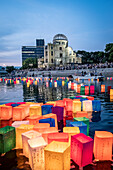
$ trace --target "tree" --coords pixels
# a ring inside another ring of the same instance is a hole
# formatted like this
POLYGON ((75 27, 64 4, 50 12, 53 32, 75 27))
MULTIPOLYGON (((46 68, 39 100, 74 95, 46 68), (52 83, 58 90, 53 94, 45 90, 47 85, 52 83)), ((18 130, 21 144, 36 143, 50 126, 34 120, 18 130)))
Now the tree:
POLYGON ((113 43, 108 43, 110 44, 106 44, 105 52, 105 56, 107 61, 112 62, 113 60, 113 43))
POLYGON ((29 58, 27 59, 23 62, 23 67, 24 69, 29 68, 33 67, 31 68, 37 68, 37 58, 29 58))
POLYGON ((14 66, 6 66, 6 70, 9 74, 10 73, 14 70, 15 70, 14 66))

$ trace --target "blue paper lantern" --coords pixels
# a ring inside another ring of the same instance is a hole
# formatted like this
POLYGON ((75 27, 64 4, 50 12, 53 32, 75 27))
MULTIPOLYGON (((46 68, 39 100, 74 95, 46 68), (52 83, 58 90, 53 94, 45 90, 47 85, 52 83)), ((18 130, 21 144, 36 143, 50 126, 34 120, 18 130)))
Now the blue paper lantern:
POLYGON ((55 127, 55 119, 51 118, 46 118, 48 119, 41 119, 40 118, 39 123, 49 123, 50 125, 50 127, 55 127))
POLYGON ((73 121, 75 122, 70 122, 70 127, 79 127, 80 131, 80 133, 82 133, 86 135, 87 135, 87 125, 81 121, 73 121))
POLYGON ((97 112, 101 111, 101 102, 98 100, 93 100, 92 103, 93 111, 97 111, 97 112))
POLYGON ((46 115, 47 114, 52 113, 52 107, 54 106, 50 105, 43 105, 42 107, 41 105, 42 111, 42 115, 46 115))

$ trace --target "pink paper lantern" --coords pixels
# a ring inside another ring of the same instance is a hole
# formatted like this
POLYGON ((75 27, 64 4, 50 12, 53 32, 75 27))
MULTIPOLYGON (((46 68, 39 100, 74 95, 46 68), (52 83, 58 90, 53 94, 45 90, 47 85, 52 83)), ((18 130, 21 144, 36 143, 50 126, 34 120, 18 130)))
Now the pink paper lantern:
POLYGON ((49 134, 48 135, 48 144, 52 142, 53 141, 65 142, 69 142, 69 134, 67 133, 51 133, 49 134))
POLYGON ((92 163, 93 153, 93 139, 87 136, 82 133, 79 133, 79 134, 72 136, 71 137, 71 157, 73 161, 81 167, 83 167, 91 163, 92 163))

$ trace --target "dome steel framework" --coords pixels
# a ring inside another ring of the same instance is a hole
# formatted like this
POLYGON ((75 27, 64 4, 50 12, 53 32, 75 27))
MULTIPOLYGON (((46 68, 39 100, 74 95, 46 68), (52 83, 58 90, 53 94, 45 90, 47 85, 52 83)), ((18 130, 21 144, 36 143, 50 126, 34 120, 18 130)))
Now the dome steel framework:
POLYGON ((67 37, 63 34, 56 34, 53 38, 53 42, 55 42, 57 40, 64 40, 68 41, 67 37))

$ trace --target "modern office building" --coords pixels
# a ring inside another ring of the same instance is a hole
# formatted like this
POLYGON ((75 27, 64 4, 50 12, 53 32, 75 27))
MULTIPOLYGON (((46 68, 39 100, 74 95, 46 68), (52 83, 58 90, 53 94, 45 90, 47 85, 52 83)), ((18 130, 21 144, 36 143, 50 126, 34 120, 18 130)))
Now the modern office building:
POLYGON ((37 67, 38 65, 38 64, 42 64, 43 66, 44 56, 44 52, 45 44, 44 39, 36 39, 36 46, 22 46, 22 63, 28 58, 32 58, 36 59, 37 62, 37 67))
POLYGON ((23 62, 28 58, 36 58, 38 67, 46 67, 48 68, 54 66, 62 66, 73 65, 77 63, 81 63, 81 57, 77 57, 76 55, 76 51, 75 53, 72 48, 68 46, 68 40, 66 36, 62 34, 58 34, 53 37, 53 43, 48 43, 45 47, 44 39, 36 39, 36 46, 23 46, 22 49, 22 62, 23 62))

